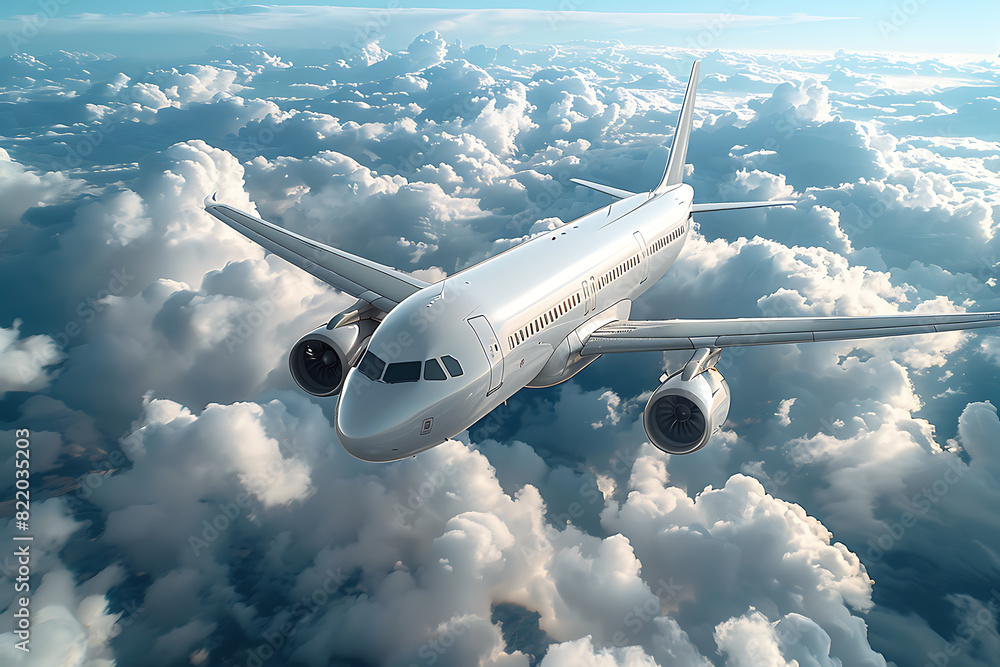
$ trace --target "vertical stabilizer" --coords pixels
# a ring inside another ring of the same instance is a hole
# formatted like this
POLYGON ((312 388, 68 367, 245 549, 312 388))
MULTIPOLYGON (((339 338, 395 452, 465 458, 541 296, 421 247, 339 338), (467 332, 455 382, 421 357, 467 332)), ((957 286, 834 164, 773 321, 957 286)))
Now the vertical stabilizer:
POLYGON ((672 186, 682 183, 687 150, 693 121, 693 115, 700 61, 695 61, 693 65, 680 111, 679 117, 670 149, 668 161, 662 179, 653 192, 657 194, 665 191, 672 186))

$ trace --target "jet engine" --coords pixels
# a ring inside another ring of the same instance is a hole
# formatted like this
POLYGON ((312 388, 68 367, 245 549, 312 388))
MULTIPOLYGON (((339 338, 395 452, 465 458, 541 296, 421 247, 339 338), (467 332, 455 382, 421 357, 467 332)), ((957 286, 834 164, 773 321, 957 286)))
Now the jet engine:
POLYGON ((702 448, 726 420, 730 406, 730 392, 727 382, 717 369, 710 367, 687 379, 683 370, 669 376, 661 376, 661 384, 650 398, 645 409, 643 418, 645 430, 652 444, 670 454, 689 454, 702 448))
POLYGON ((329 396, 339 394, 348 370, 358 362, 379 322, 372 319, 362 319, 338 326, 334 325, 338 318, 334 318, 331 322, 302 337, 292 348, 289 357, 289 365, 292 376, 300 388, 314 396, 329 396))

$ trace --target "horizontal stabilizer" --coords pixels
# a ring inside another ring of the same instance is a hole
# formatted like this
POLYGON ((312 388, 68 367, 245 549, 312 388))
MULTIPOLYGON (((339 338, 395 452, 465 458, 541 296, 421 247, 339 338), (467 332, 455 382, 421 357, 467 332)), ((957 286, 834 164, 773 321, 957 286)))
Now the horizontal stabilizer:
POLYGON ((580 179, 575 178, 571 178, 570 181, 577 184, 603 193, 619 199, 623 199, 633 196, 635 193, 625 190, 580 179))
POLYGON ((697 213, 729 210, 759 208, 764 207, 795 205, 797 200, 771 200, 767 201, 745 202, 692 204, 692 213, 697 213))

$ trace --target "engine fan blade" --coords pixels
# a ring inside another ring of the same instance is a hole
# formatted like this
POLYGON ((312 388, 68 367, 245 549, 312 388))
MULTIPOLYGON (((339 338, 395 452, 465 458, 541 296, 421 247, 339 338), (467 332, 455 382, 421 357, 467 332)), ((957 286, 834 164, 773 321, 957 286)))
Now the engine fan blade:
POLYGON ((693 443, 702 437, 706 428, 706 420, 703 413, 694 402, 682 396, 676 395, 666 395, 658 401, 655 408, 655 419, 663 434, 671 440, 680 444, 693 443))

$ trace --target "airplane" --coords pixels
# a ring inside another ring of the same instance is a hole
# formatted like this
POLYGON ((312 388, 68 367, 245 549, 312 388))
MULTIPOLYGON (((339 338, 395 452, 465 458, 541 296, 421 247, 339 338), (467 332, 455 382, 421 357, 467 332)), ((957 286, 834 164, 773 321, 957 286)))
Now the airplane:
POLYGON ((345 451, 364 461, 389 462, 416 455, 461 433, 525 387, 548 387, 568 380, 603 355, 639 351, 688 350, 693 356, 679 371, 662 375, 645 408, 642 422, 651 443, 669 454, 688 454, 703 448, 726 421, 731 401, 729 385, 716 367, 723 349, 738 346, 850 340, 1000 326, 1000 312, 927 315, 904 314, 856 317, 805 317, 630 321, 631 303, 658 281, 677 259, 692 231, 692 214, 795 204, 794 200, 693 204, 694 189, 682 181, 691 130, 699 67, 693 64, 663 175, 653 190, 637 193, 576 178, 572 182, 612 196, 614 202, 432 284, 380 264, 319 243, 221 203, 212 194, 204 202, 209 213, 253 241, 333 287, 357 298, 357 302, 296 342, 289 353, 289 369, 299 388, 317 397, 340 396, 335 411, 335 429, 345 451))

